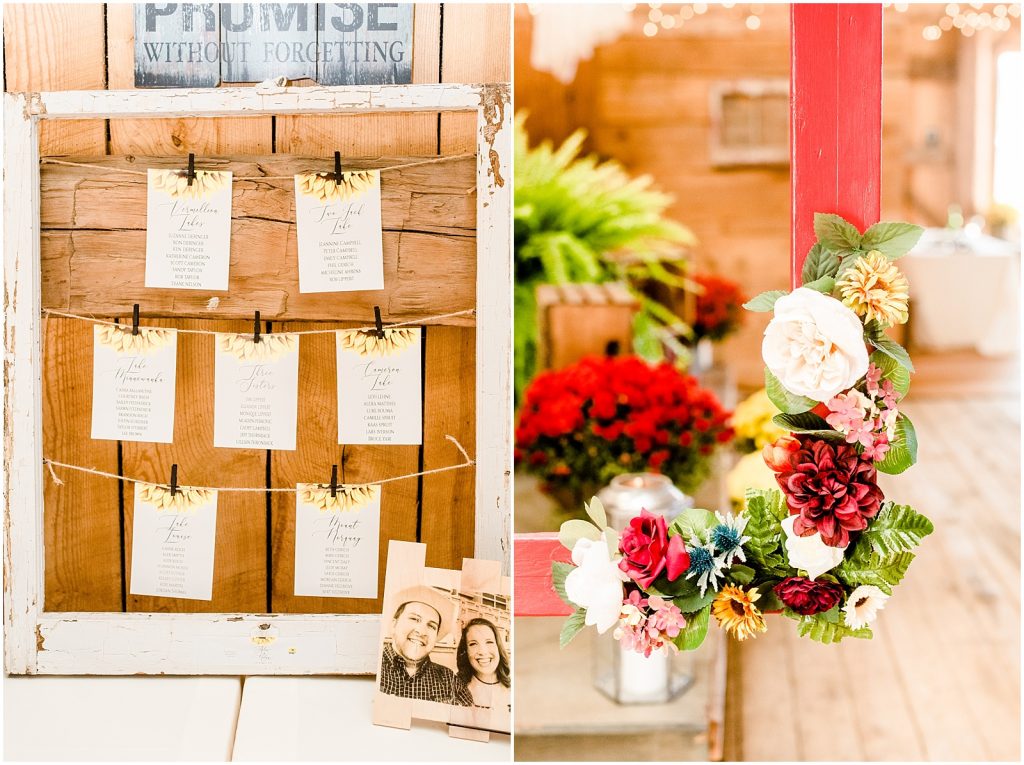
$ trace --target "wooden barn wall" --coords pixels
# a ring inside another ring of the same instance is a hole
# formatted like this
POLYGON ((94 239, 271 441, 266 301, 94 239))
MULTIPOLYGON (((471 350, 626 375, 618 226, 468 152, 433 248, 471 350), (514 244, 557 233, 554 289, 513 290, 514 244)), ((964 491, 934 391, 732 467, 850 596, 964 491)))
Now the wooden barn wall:
MULTIPOLYGON (((709 88, 718 80, 789 77, 789 7, 765 5, 758 31, 746 30, 739 10, 712 9, 677 28, 650 38, 643 36, 641 10, 636 12, 632 29, 616 41, 599 46, 590 60, 582 62, 570 87, 531 67, 532 16, 524 5, 515 6, 515 105, 531 114, 526 124, 533 142, 547 137, 559 142, 580 126, 590 132, 586 148, 621 162, 632 172, 653 175, 659 187, 675 196, 669 215, 692 228, 701 242, 694 253, 696 267, 737 278, 748 295, 788 285, 789 219, 789 167, 716 168, 709 163, 709 88)), ((901 218, 924 224, 945 224, 948 203, 956 199, 955 177, 957 35, 944 35, 937 43, 923 40, 920 29, 941 16, 942 6, 912 8, 905 14, 884 11, 882 218, 901 218)), ((748 315, 744 329, 725 343, 721 352, 732 364, 743 387, 761 386, 760 339, 769 314, 748 315)))
MULTIPOLYGON (((425 329, 424 447, 342 447, 334 443, 334 379, 333 344, 318 336, 303 339, 300 363, 299 447, 294 453, 212 448, 213 358, 207 336, 180 335, 175 445, 103 442, 90 439, 92 327, 77 320, 50 318, 44 322, 44 451, 61 461, 155 481, 166 481, 172 461, 181 464, 182 482, 213 485, 262 486, 269 472, 274 487, 330 477, 311 473, 338 462, 347 481, 358 482, 452 464, 460 459, 443 435, 454 434, 472 455, 475 449, 475 328, 465 321, 425 329)), ((275 495, 269 515, 265 494, 220 494, 214 596, 210 602, 127 596, 122 571, 130 570, 132 490, 109 479, 62 470, 63 486, 48 482, 44 498, 45 560, 45 608, 52 611, 230 611, 379 612, 379 601, 297 598, 292 595, 293 498, 275 495)), ((247 155, 289 154, 310 157, 402 157, 460 153, 476 150, 474 115, 390 115, 150 120, 95 120, 43 124, 41 156, 122 157, 126 155, 231 157, 237 161, 247 155)), ((4 4, 4 74, 6 91, 133 88, 133 27, 131 6, 112 4, 4 4)), ((507 6, 417 4, 414 19, 414 83, 509 81, 510 18, 507 6)), ((384 490, 380 549, 386 551, 388 538, 426 541, 428 565, 459 568, 474 546, 474 471, 467 469, 390 484, 384 490)), ((89 287, 71 279, 74 245, 66 252, 59 233, 44 233, 44 295, 88 295, 89 287)), ((251 321, 212 320, 193 309, 170 308, 146 324, 251 332, 251 321)), ((271 322, 267 330, 346 326, 320 314, 318 322, 271 322)), ((97 317, 117 318, 115 311, 99 311, 97 317)))

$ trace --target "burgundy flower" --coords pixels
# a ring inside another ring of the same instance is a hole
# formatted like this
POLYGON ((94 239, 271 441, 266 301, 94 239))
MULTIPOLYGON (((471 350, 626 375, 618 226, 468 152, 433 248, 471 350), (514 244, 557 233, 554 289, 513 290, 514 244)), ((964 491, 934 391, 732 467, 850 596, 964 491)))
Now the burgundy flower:
POLYGON ((799 516, 794 523, 794 532, 801 536, 809 536, 818 531, 826 545, 845 548, 850 543, 850 533, 865 530, 869 519, 878 514, 883 495, 876 482, 876 472, 873 461, 858 454, 854 446, 843 444, 834 444, 808 437, 800 437, 800 448, 793 453, 788 464, 782 464, 776 475, 776 480, 784 493, 791 513, 799 516))
POLYGON ((669 581, 674 581, 686 571, 690 562, 684 541, 681 536, 668 537, 665 518, 642 509, 641 515, 633 518, 620 537, 619 550, 624 555, 618 566, 642 588, 647 589, 666 568, 669 581))
POLYGON ((801 615, 811 615, 828 611, 837 605, 843 596, 843 589, 839 584, 826 581, 821 582, 798 576, 785 578, 774 587, 774 591, 786 606, 801 615))

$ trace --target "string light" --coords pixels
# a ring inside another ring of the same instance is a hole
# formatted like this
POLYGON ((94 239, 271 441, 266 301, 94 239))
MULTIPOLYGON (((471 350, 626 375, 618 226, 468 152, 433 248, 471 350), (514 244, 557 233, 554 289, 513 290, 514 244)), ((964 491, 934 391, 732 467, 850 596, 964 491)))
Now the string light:
POLYGON ((759 17, 755 15, 751 15, 746 18, 745 23, 746 27, 751 30, 756 30, 760 28, 761 22, 759 17))

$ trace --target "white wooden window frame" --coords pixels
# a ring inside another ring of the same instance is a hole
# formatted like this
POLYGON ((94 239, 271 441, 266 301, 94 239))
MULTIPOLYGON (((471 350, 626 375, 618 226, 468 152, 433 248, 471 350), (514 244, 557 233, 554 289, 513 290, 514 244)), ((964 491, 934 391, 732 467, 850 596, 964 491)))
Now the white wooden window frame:
POLYGON ((13 93, 4 95, 5 433, 4 469, 7 482, 4 532, 5 670, 13 674, 296 674, 375 672, 380 615, 318 615, 44 612, 44 570, 41 360, 40 183, 39 126, 44 120, 346 114, 385 112, 476 112, 477 118, 476 438, 475 557, 502 561, 505 574, 509 569, 509 494, 511 459, 511 110, 508 84, 435 84, 363 87, 286 87, 13 93))

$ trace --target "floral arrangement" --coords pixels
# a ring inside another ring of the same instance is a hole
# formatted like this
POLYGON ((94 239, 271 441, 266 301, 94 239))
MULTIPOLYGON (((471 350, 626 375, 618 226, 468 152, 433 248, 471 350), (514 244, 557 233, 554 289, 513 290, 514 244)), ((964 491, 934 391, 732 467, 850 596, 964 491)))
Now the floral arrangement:
POLYGON ((574 500, 593 494, 618 474, 648 470, 665 474, 683 491, 693 491, 708 474, 710 458, 716 447, 729 441, 733 434, 727 423, 729 415, 712 392, 699 386, 695 378, 680 372, 669 363, 650 365, 636 356, 588 358, 561 370, 541 372, 525 391, 516 433, 516 461, 524 470, 541 476, 548 490, 569 492, 574 500))
POLYGON ((742 641, 767 630, 765 614, 777 612, 796 621, 799 634, 825 643, 872 636, 871 625, 907 571, 917 547, 934 528, 929 520, 909 507, 886 499, 877 483, 877 473, 900 473, 916 462, 916 439, 912 424, 900 408, 913 368, 907 352, 884 334, 885 328, 907 320, 908 284, 892 261, 914 246, 922 229, 905 223, 878 223, 863 233, 837 215, 815 215, 816 243, 802 270, 802 286, 792 291, 764 293, 745 304, 749 310, 774 312, 762 344, 768 398, 780 411, 772 421, 788 433, 763 446, 760 456, 774 476, 775 488, 748 488, 740 513, 688 509, 671 522, 644 511, 619 534, 608 527, 605 513, 596 497, 585 509, 590 520, 574 519, 562 525, 559 541, 571 551, 572 563, 553 563, 554 589, 574 609, 561 634, 563 646, 588 624, 603 632, 610 630, 623 645, 642 653, 694 649, 702 643, 712 617, 733 637, 742 641))
POLYGON ((739 328, 743 320, 742 306, 746 299, 736 283, 723 277, 711 274, 693 274, 691 280, 700 288, 697 292, 695 317, 692 326, 695 341, 705 338, 716 342, 724 339, 739 328))

